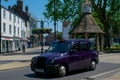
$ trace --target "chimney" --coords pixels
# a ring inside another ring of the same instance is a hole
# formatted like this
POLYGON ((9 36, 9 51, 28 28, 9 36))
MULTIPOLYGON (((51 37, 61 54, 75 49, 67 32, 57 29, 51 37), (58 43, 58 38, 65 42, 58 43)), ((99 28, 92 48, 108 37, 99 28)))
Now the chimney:
POLYGON ((28 6, 25 7, 25 11, 28 15, 28 6))
POLYGON ((23 10, 23 0, 17 0, 17 5, 18 11, 20 14, 23 10))
POLYGON ((8 6, 8 10, 11 10, 11 6, 8 6))

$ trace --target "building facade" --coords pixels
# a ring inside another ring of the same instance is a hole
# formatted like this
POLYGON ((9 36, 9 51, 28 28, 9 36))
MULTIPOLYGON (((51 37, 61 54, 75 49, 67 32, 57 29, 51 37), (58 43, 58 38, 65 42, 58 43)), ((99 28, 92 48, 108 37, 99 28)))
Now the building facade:
POLYGON ((3 7, 1 7, 1 52, 8 52, 22 49, 22 45, 26 45, 26 47, 28 42, 27 38, 29 34, 27 33, 26 35, 27 30, 29 30, 26 25, 26 21, 18 15, 13 12, 10 12, 12 11, 3 7))
MULTIPOLYGON (((23 38, 23 42, 25 42, 26 41, 27 43, 24 43, 25 47, 30 48, 30 26, 32 25, 30 24, 30 14, 29 14, 29 9, 28 6, 25 6, 25 11, 23 10, 23 0, 17 0, 16 4, 12 6, 10 6, 8 8, 11 11, 22 18, 24 20, 25 23, 26 29, 25 33, 22 31, 23 33, 22 34, 25 34, 25 39, 23 38)), ((23 36, 22 36, 23 37, 23 36)))

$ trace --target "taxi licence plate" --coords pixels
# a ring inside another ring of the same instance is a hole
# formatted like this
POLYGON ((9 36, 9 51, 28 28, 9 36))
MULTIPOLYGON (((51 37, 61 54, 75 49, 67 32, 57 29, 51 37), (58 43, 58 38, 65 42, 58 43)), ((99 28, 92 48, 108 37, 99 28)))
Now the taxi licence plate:
POLYGON ((44 73, 44 69, 35 69, 36 72, 39 72, 44 73))

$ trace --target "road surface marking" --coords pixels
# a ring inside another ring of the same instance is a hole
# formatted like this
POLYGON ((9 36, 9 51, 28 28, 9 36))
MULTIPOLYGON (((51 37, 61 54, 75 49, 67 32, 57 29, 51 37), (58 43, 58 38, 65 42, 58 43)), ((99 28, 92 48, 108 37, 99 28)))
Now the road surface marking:
POLYGON ((120 68, 118 68, 107 72, 101 73, 93 76, 90 78, 94 78, 102 76, 113 72, 120 71, 120 68))

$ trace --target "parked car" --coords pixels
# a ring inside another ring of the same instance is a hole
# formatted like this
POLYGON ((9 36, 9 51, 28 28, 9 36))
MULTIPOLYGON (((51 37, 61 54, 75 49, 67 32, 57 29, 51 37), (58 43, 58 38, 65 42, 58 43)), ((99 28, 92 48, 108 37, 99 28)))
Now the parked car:
POLYGON ((98 53, 94 50, 94 44, 88 40, 61 40, 59 41, 53 41, 51 44, 51 45, 46 52, 45 52, 39 56, 33 57, 31 61, 31 70, 35 72, 36 75, 37 73, 37 75, 41 73, 46 74, 57 74, 62 77, 63 76, 65 76, 68 72, 76 70, 85 68, 89 68, 91 70, 95 70, 96 66, 96 65, 99 61, 98 53))

